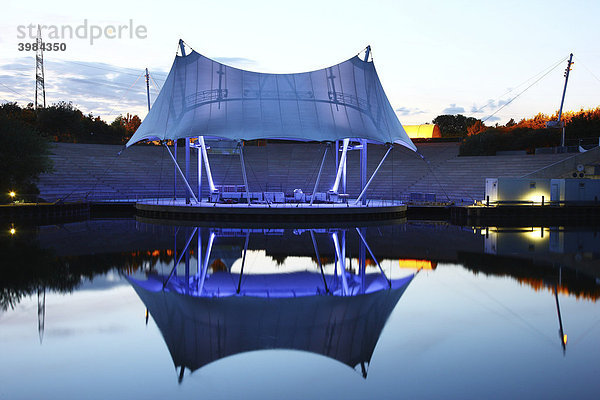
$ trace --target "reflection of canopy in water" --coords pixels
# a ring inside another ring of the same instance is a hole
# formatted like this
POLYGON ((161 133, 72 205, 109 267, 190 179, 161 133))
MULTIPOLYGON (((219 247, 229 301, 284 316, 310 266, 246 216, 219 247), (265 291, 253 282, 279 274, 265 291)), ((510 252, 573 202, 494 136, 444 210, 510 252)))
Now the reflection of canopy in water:
POLYGON ((369 363, 376 344, 386 321, 411 280, 411 276, 404 279, 397 289, 390 289, 357 296, 313 296, 290 298, 264 298, 237 296, 214 298, 189 296, 162 290, 154 291, 144 288, 136 281, 130 280, 138 295, 144 303, 161 331, 176 367, 188 368, 192 371, 219 359, 235 354, 262 349, 289 349, 307 351, 333 358, 353 368, 360 364, 366 375, 365 364, 369 363))

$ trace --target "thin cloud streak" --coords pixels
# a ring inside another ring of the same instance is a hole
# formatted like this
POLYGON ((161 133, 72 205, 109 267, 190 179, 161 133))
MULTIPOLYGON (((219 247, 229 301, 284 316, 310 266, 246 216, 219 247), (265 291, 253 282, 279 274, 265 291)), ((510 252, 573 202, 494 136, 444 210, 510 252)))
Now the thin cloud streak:
MULTIPOLYGON (((147 114, 147 102, 144 69, 136 70, 99 62, 70 61, 47 59, 44 64, 45 70, 46 104, 51 105, 62 101, 71 102, 86 114, 90 113, 111 122, 116 116, 128 113, 138 115, 142 118, 147 114)), ((35 57, 20 57, 0 65, 0 97, 5 101, 16 101, 23 106, 34 101, 35 91, 35 57)), ((152 103, 159 94, 153 80, 161 87, 169 72, 162 70, 151 71, 150 94, 152 103)), ((214 57, 219 61, 229 65, 244 66, 253 66, 257 63, 251 59, 236 57, 214 57)))
POLYGON ((395 110, 395 111, 398 115, 403 116, 412 116, 417 115, 424 114, 427 112, 417 108, 400 107, 395 110))
POLYGON ((455 104, 450 104, 449 107, 448 107, 443 110, 443 114, 447 114, 452 115, 458 114, 465 113, 465 109, 462 107, 458 106, 455 104))

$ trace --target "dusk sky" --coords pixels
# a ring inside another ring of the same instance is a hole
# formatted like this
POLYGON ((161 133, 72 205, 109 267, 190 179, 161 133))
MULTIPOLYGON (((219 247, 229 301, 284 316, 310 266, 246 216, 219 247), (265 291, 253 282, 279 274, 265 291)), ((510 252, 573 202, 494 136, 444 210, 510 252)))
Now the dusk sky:
MULTIPOLYGON (((44 52, 47 104, 68 100, 85 112, 99 115, 109 122, 119 114, 134 113, 143 118, 147 112, 143 68, 148 67, 158 88, 162 85, 175 56, 179 37, 199 53, 236 67, 264 72, 299 72, 327 67, 352 57, 371 44, 375 64, 389 99, 402 124, 427 123, 440 114, 461 114, 487 120, 486 125, 532 116, 539 112, 550 114, 558 110, 564 82, 563 75, 569 53, 573 52, 575 64, 570 77, 564 110, 600 107, 600 23, 600 1, 410 1, 306 0, 301 2, 260 0, 250 1, 213 1, 130 2, 107 0, 95 3, 67 0, 50 1, 3 1, 0 17, 0 102, 15 101, 22 105, 33 102, 35 85, 35 51, 19 51, 19 43, 33 43, 26 27, 31 24, 47 25, 43 35, 47 42, 66 43, 66 51, 44 52), (110 38, 104 34, 91 42, 92 29, 104 30, 124 25, 121 37, 110 38), (78 32, 88 37, 50 37, 53 27, 75 30, 85 24, 78 32), (141 34, 130 36, 131 27, 141 34)), ((151 95, 154 100, 158 92, 153 82, 151 95)))

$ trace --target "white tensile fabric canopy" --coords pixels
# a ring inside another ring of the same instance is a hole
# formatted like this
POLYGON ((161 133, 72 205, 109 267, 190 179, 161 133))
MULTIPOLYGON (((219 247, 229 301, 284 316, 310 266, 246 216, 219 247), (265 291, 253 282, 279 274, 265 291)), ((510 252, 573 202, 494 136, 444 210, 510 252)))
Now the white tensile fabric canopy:
POLYGON ((126 146, 130 146, 140 140, 171 140, 181 138, 200 136, 233 140, 248 140, 273 138, 309 141, 333 141, 348 138, 366 139, 374 143, 398 143, 416 152, 416 148, 404 130, 385 94, 372 61, 364 61, 357 56, 334 66, 310 72, 289 74, 258 73, 234 68, 210 59, 193 51, 185 56, 177 56, 162 89, 153 106, 141 125, 126 146))

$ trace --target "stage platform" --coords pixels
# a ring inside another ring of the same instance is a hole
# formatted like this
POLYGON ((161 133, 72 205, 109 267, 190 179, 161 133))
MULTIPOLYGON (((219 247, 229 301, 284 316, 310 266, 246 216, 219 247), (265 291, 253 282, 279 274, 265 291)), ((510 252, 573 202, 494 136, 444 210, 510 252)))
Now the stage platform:
POLYGON ((186 204, 185 199, 169 200, 157 199, 136 202, 136 212, 137 216, 149 219, 183 221, 254 222, 348 222, 353 221, 392 220, 406 217, 407 206, 399 201, 371 200, 365 205, 354 205, 354 200, 350 199, 347 203, 323 203, 310 205, 309 203, 293 203, 249 204, 245 203, 233 204, 213 203, 204 201, 199 203, 186 204))

